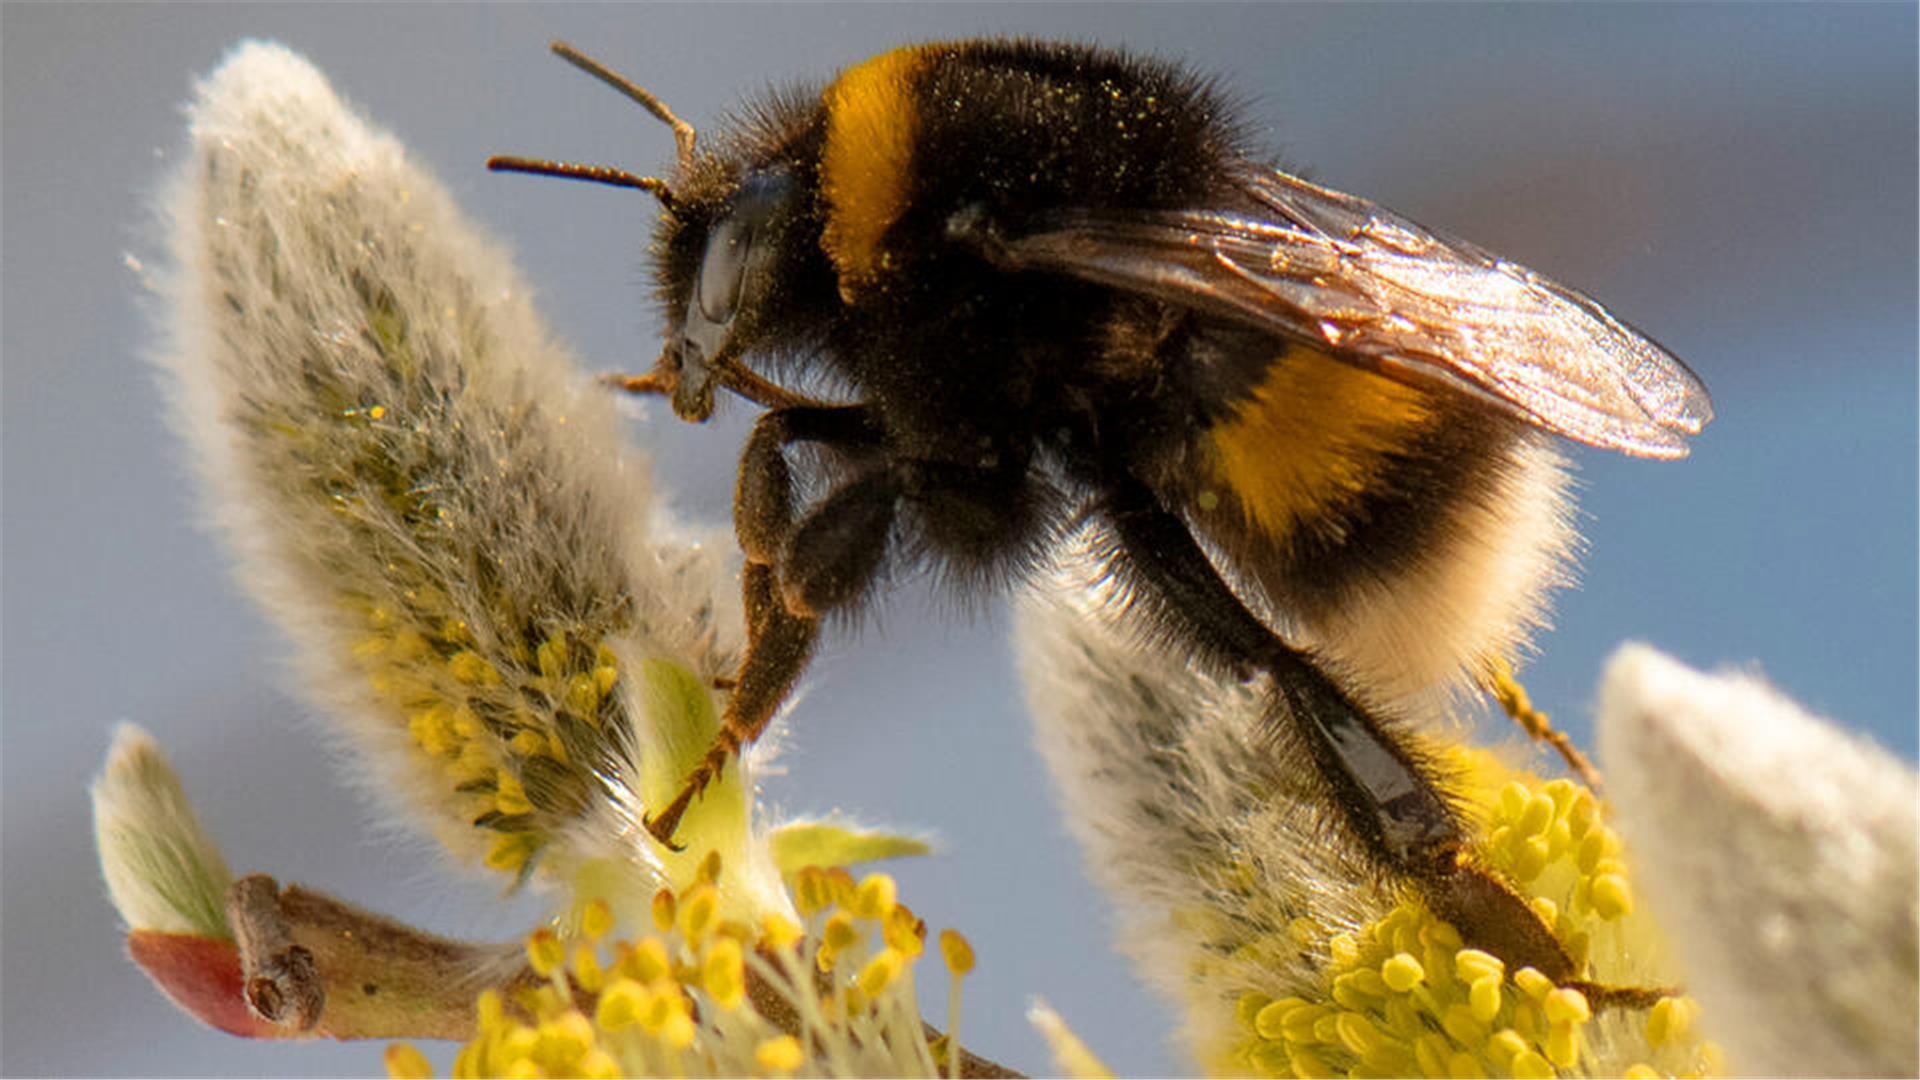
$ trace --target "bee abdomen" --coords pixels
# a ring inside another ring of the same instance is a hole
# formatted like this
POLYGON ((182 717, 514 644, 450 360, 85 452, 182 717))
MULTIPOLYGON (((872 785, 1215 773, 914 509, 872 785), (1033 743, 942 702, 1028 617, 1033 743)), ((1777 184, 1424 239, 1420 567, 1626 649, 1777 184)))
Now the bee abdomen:
POLYGON ((1544 437, 1519 420, 1460 395, 1422 391, 1301 346, 1283 346, 1258 379, 1248 383, 1192 441, 1193 479, 1184 499, 1194 523, 1224 557, 1233 576, 1264 594, 1283 634, 1295 644, 1329 656, 1393 700, 1457 684, 1493 659, 1521 648, 1530 629, 1544 622, 1546 589, 1561 583, 1572 543, 1563 461, 1544 437))

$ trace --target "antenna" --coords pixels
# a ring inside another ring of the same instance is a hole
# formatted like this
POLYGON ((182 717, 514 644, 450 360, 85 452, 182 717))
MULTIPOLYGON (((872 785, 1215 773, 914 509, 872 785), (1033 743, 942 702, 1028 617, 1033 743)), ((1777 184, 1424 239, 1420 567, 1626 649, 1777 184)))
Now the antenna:
POLYGON ((636 83, 586 55, 564 41, 556 40, 550 43, 551 51, 635 101, 671 128, 675 136, 679 168, 684 171, 693 166, 696 137, 694 128, 675 114, 662 100, 636 83))
MULTIPOLYGON (((513 172, 583 181, 642 190, 654 195, 671 215, 675 211, 675 203, 669 183, 659 177, 642 176, 611 166, 582 164, 497 154, 488 160, 487 166, 490 171, 513 172)), ((556 40, 550 44, 551 51, 637 102, 670 127, 675 137, 679 169, 683 173, 691 169, 695 160, 696 132, 692 126, 672 112, 657 96, 566 43, 556 40)))

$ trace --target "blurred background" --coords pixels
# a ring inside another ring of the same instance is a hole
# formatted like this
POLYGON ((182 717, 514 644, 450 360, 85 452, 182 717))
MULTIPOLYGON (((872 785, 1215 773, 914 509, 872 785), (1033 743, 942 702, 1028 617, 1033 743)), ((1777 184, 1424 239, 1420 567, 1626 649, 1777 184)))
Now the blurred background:
MULTIPOLYGON (((513 246, 551 324, 597 368, 642 368, 657 352, 641 254, 654 205, 632 193, 485 174, 481 162, 498 151, 665 169, 673 150, 665 127, 543 51, 562 36, 645 83, 703 130, 751 90, 810 79, 907 40, 992 33, 1069 37, 1151 51, 1219 74, 1284 161, 1589 291, 1686 359, 1712 387, 1719 415, 1686 463, 1656 464, 1582 451, 1585 587, 1559 597, 1558 628, 1526 675, 1536 700, 1585 743, 1601 662, 1623 638, 1645 639, 1696 665, 1757 668, 1803 702, 1912 760, 1915 752, 1916 88, 1913 5, 1783 6, 413 6, 63 5, 0 10, 4 251, 4 895, 0 899, 0 1070, 11 1075, 380 1075, 379 1045, 249 1043, 196 1027, 162 1000, 126 960, 93 858, 85 789, 117 721, 145 724, 169 751, 236 869, 271 871, 445 933, 500 939, 523 931, 538 908, 437 866, 421 847, 386 842, 331 751, 323 724, 282 687, 283 642, 233 586, 226 556, 197 524, 185 463, 140 356, 152 337, 126 253, 153 259, 149 195, 180 157, 189 87, 244 36, 277 38, 304 54, 446 182, 470 214, 513 246)), ((910 588, 859 634, 833 640, 814 669, 773 803, 934 831, 941 854, 889 867, 930 925, 962 927, 981 957, 967 994, 964 1041, 1011 1066, 1046 1072, 1051 1064, 1023 1017, 1029 995, 1042 995, 1122 1074, 1178 1072, 1169 1013, 1109 950, 1109 902, 1088 884, 1030 744, 1002 606, 962 621, 910 588)), ((684 514, 725 521, 745 409, 698 430, 653 407, 631 425, 684 514)))

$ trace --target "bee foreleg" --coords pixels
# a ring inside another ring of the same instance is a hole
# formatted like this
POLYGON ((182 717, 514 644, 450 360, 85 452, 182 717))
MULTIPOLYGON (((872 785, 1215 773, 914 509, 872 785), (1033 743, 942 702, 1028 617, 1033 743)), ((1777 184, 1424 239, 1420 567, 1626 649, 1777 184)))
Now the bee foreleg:
POLYGON ((900 499, 900 486, 892 468, 882 465, 854 477, 822 500, 792 532, 780 565, 780 585, 786 609, 797 616, 811 617, 846 606, 860 599, 875 579, 884 560, 900 499))
POLYGON ((743 448, 734 501, 736 535, 749 562, 777 563, 793 531, 794 502, 791 470, 785 458, 785 447, 797 442, 811 442, 844 449, 856 449, 878 445, 879 435, 866 405, 785 408, 762 415, 743 448))
POLYGON ((792 615, 778 597, 776 568, 766 563, 747 562, 742 571, 743 598, 747 613, 749 641, 713 743, 707 753, 688 775, 674 799, 663 809, 644 818, 644 826, 655 839, 676 851, 682 848, 673 839, 681 818, 692 803, 741 747, 754 741, 766 727, 809 658, 817 635, 818 619, 792 615))
MULTIPOLYGON (((713 744, 670 803, 644 822, 654 838, 669 846, 685 810, 735 753, 761 735, 807 662, 817 636, 818 618, 796 609, 782 598, 780 563, 795 533, 791 473, 784 456, 784 447, 800 440, 853 449, 875 445, 878 437, 863 406, 785 408, 761 417, 743 450, 735 501, 735 530, 746 556, 742 584, 748 642, 713 744)), ((813 521, 827 508, 823 506, 807 519, 813 521)))

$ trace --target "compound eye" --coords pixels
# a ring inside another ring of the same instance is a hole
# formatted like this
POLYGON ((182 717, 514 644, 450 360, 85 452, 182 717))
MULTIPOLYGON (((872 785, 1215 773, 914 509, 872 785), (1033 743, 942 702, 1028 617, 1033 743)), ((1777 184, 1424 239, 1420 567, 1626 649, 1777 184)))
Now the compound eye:
POLYGON ((777 238, 776 218, 792 197, 795 183, 784 168, 752 174, 744 180, 729 212, 711 227, 685 318, 685 336, 705 357, 712 357, 721 348, 750 290, 761 288, 754 282, 766 276, 772 258, 770 248, 777 238))
POLYGON ((702 261, 698 284, 698 303, 701 314, 712 323, 724 324, 730 321, 739 304, 755 231, 752 225, 734 216, 721 222, 710 235, 702 261))

